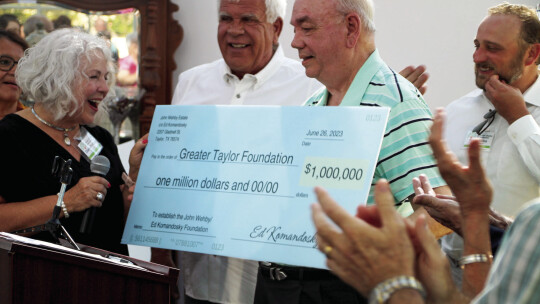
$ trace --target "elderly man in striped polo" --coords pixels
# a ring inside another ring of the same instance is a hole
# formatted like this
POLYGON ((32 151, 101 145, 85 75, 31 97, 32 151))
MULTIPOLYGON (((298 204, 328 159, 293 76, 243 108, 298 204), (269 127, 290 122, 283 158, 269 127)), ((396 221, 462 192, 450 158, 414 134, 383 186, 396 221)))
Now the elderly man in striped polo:
MULTIPOLYGON (((295 0, 291 23, 296 31, 291 45, 297 49, 307 76, 318 80, 326 86, 314 94, 305 104, 311 106, 349 106, 390 107, 390 114, 372 184, 374 185, 381 178, 389 181, 396 207, 403 216, 415 216, 425 210, 419 209, 413 215, 413 210, 406 201, 414 196, 412 178, 421 174, 426 175, 437 193, 450 195, 450 191, 439 174, 427 140, 432 119, 432 115, 421 94, 411 83, 387 66, 381 58, 375 46, 373 16, 373 5, 371 0, 295 0)), ((364 299, 326 270, 322 270, 265 263, 260 265, 255 298, 255 303, 365 303, 364 299), (288 277, 284 280, 278 280, 265 274, 272 273, 272 269, 278 269, 288 277)), ((373 188, 367 204, 373 204, 373 188)))

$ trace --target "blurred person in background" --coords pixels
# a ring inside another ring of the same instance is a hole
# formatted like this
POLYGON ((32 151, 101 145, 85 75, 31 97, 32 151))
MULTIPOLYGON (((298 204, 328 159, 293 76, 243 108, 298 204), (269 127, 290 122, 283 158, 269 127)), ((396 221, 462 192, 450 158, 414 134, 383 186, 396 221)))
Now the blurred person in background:
POLYGON ((119 59, 118 64, 117 85, 122 86, 136 86, 138 81, 138 58, 139 52, 138 33, 134 32, 126 35, 126 42, 128 49, 128 56, 119 59))
POLYGON ((7 115, 23 109, 24 108, 19 99, 21 94, 21 90, 16 82, 15 75, 15 71, 18 61, 23 55, 28 46, 25 40, 17 34, 11 31, 0 30, 0 119, 7 115))
POLYGON ((4 15, 0 15, 0 30, 3 30, 10 31, 20 36, 21 36, 22 32, 21 31, 21 25, 18 19, 15 15, 9 14, 2 14, 4 15))
POLYGON ((23 28, 24 36, 26 37, 36 30, 37 28, 37 24, 39 23, 43 24, 43 28, 47 33, 52 31, 54 28, 53 24, 49 19, 42 15, 37 14, 28 18, 24 23, 23 28))
POLYGON ((119 59, 119 56, 117 47, 112 43, 111 39, 112 37, 110 31, 106 30, 105 30, 97 33, 97 37, 103 38, 109 45, 111 49, 112 57, 114 62, 117 63, 119 59))
POLYGON ((101 18, 97 18, 94 23, 94 27, 96 32, 101 32, 106 31, 108 30, 108 26, 106 21, 105 20, 101 18))
POLYGON ((63 28, 70 28, 72 27, 71 23, 71 19, 65 15, 62 15, 53 21, 53 25, 55 30, 63 28))
POLYGON ((24 24, 23 31, 24 29, 25 38, 30 47, 35 45, 49 33, 54 29, 52 22, 44 16, 40 15, 34 15, 29 18, 24 24))

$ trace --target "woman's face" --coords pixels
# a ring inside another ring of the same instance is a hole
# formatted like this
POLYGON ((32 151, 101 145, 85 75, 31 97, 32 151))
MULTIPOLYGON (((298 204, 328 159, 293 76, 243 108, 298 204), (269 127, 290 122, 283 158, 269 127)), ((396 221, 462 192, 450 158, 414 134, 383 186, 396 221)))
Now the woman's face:
POLYGON ((76 88, 74 88, 75 95, 77 99, 79 110, 76 115, 77 124, 89 124, 93 123, 95 115, 98 110, 98 106, 103 100, 109 91, 109 87, 106 80, 111 76, 107 68, 107 61, 104 56, 90 55, 90 64, 85 56, 82 58, 81 62, 83 69, 83 75, 81 80, 77 82, 76 88))
MULTIPOLYGON (((17 86, 15 78, 15 71, 18 64, 14 64, 8 71, 0 70, 0 102, 14 103, 18 101, 21 91, 19 87, 17 86)), ((11 61, 17 62, 23 55, 23 48, 19 45, 5 38, 0 38, 0 61, 7 63, 11 61)))

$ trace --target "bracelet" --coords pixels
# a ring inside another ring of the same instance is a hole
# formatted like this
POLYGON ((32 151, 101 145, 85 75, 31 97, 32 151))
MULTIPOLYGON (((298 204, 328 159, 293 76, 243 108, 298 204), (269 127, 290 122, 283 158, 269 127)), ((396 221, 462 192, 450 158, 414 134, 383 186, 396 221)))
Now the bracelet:
POLYGON ((424 288, 420 282, 415 278, 411 276, 398 276, 393 278, 386 280, 378 284, 371 292, 369 298, 369 304, 382 304, 389 300, 393 293, 399 290, 407 288, 413 289, 418 291, 422 297, 422 298, 426 299, 426 293, 424 288))
MULTIPOLYGON (((64 216, 65 218, 69 218, 70 215, 69 214, 67 210, 67 208, 63 200, 62 199, 61 205, 62 211, 63 209, 64 216)), ((56 195, 59 196, 59 193, 56 195)))
POLYGON ((491 254, 473 254, 465 256, 464 256, 460 258, 458 262, 461 269, 464 269, 466 265, 474 263, 491 263, 493 259, 493 255, 491 254))
POLYGON ((67 210, 65 203, 62 200, 62 208, 64 215, 65 218, 69 218, 70 216, 67 210))

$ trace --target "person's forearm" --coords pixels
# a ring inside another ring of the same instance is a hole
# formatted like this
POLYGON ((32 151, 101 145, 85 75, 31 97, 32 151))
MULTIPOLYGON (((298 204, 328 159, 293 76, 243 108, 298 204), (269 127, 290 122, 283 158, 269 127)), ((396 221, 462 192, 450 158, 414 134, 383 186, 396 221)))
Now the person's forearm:
POLYGON ((508 217, 502 214, 501 214, 492 208, 490 208, 489 216, 490 220, 490 225, 497 227, 504 230, 508 229, 508 228, 513 222, 513 218, 508 217))
MULTIPOLYGON (((49 196, 24 202, 0 203, 0 231, 10 232, 46 223, 52 216, 54 207, 58 198, 55 194, 54 196, 49 196)), ((63 212, 60 212, 60 217, 63 217, 63 212)))
MULTIPOLYGON (((489 230, 489 217, 487 211, 485 212, 481 212, 463 215, 462 229, 464 240, 464 248, 463 257, 475 254, 484 254, 491 257, 491 246, 489 230)), ((479 293, 483 288, 491 266, 491 259, 487 262, 481 262, 471 263, 464 266, 462 289, 464 294, 468 296, 473 297, 479 293)))

